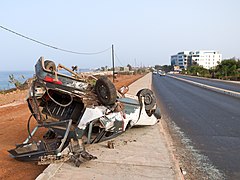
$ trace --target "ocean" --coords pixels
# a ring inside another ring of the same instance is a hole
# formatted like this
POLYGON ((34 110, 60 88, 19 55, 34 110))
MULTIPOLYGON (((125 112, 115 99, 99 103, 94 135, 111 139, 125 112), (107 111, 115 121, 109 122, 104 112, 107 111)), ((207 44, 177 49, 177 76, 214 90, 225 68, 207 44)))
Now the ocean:
POLYGON ((33 77, 34 72, 32 71, 1 71, 0 74, 0 90, 5 90, 16 87, 8 81, 10 80, 9 75, 13 75, 15 79, 21 82, 22 83, 24 82, 29 78, 33 77))
MULTIPOLYGON (((13 88, 15 87, 13 83, 12 85, 9 81, 10 80, 9 75, 12 75, 13 73, 14 78, 21 82, 22 83, 26 81, 28 79, 33 77, 34 73, 34 71, 0 71, 0 90, 7 90, 11 88, 13 88)), ((91 72, 94 70, 86 69, 80 69, 79 72, 91 72)), ((71 75, 69 72, 63 72, 66 74, 71 75)))

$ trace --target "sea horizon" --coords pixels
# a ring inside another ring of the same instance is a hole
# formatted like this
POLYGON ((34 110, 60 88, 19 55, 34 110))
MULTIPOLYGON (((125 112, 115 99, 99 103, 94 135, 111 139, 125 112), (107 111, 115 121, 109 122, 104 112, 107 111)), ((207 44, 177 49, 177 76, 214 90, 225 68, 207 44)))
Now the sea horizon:
MULTIPOLYGON (((22 83, 23 83, 28 79, 33 77, 35 73, 34 71, 30 70, 25 70, 27 71, 21 70, 15 70, 17 71, 10 70, 6 70, 2 71, 1 69, 0 74, 0 90, 7 90, 15 87, 14 84, 10 83, 9 80, 10 80, 9 75, 13 75, 15 79, 22 83)), ((79 69, 79 72, 91 72, 94 70, 88 69, 79 69)))
POLYGON ((28 79, 32 77, 33 77, 34 73, 35 72, 30 70, 28 71, 20 71, 22 70, 16 71, 7 70, 5 71, 0 71, 0 90, 7 90, 15 87, 14 84, 10 83, 9 80, 10 80, 9 76, 12 75, 13 75, 15 79, 22 83, 23 83, 28 79))

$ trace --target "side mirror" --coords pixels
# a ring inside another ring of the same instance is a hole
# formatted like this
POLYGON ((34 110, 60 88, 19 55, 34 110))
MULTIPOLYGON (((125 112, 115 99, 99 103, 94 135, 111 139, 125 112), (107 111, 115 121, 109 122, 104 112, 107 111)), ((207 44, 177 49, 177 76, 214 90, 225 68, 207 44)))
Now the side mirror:
POLYGON ((129 87, 125 86, 123 86, 117 91, 122 95, 126 94, 129 90, 129 87))

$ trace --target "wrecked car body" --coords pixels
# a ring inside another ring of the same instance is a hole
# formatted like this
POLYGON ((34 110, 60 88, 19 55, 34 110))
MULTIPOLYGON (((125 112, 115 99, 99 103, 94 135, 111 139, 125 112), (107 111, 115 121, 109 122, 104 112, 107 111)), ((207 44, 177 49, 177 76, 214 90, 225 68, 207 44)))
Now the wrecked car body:
POLYGON ((27 161, 37 161, 41 164, 47 164, 58 161, 72 160, 77 167, 82 162, 96 158, 90 154, 85 149, 85 144, 97 143, 111 139, 119 135, 134 126, 141 125, 155 125, 161 117, 159 108, 157 107, 155 98, 152 91, 148 89, 143 89, 138 92, 136 96, 127 95, 122 92, 117 92, 111 81, 106 77, 96 77, 91 75, 87 76, 81 75, 59 64, 57 68, 54 63, 41 57, 37 62, 35 66, 35 78, 32 83, 27 101, 31 114, 28 121, 28 131, 29 135, 23 143, 18 145, 13 149, 8 151, 12 157, 18 160, 27 161), (37 120, 37 126, 30 132, 30 125, 31 119, 37 120), (36 140, 34 136, 38 130, 43 131, 41 138, 36 140), (71 75, 63 74, 58 70, 63 68, 68 71, 71 75), (63 150, 68 146, 70 151, 67 156, 63 154, 63 150))

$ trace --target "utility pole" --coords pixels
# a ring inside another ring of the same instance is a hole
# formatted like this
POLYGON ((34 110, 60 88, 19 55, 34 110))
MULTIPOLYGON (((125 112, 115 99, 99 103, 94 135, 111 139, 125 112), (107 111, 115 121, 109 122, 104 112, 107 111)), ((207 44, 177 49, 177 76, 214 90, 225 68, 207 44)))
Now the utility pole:
POLYGON ((112 61, 113 75, 113 83, 114 81, 114 77, 115 73, 114 68, 115 70, 114 63, 114 45, 112 43, 112 61))

